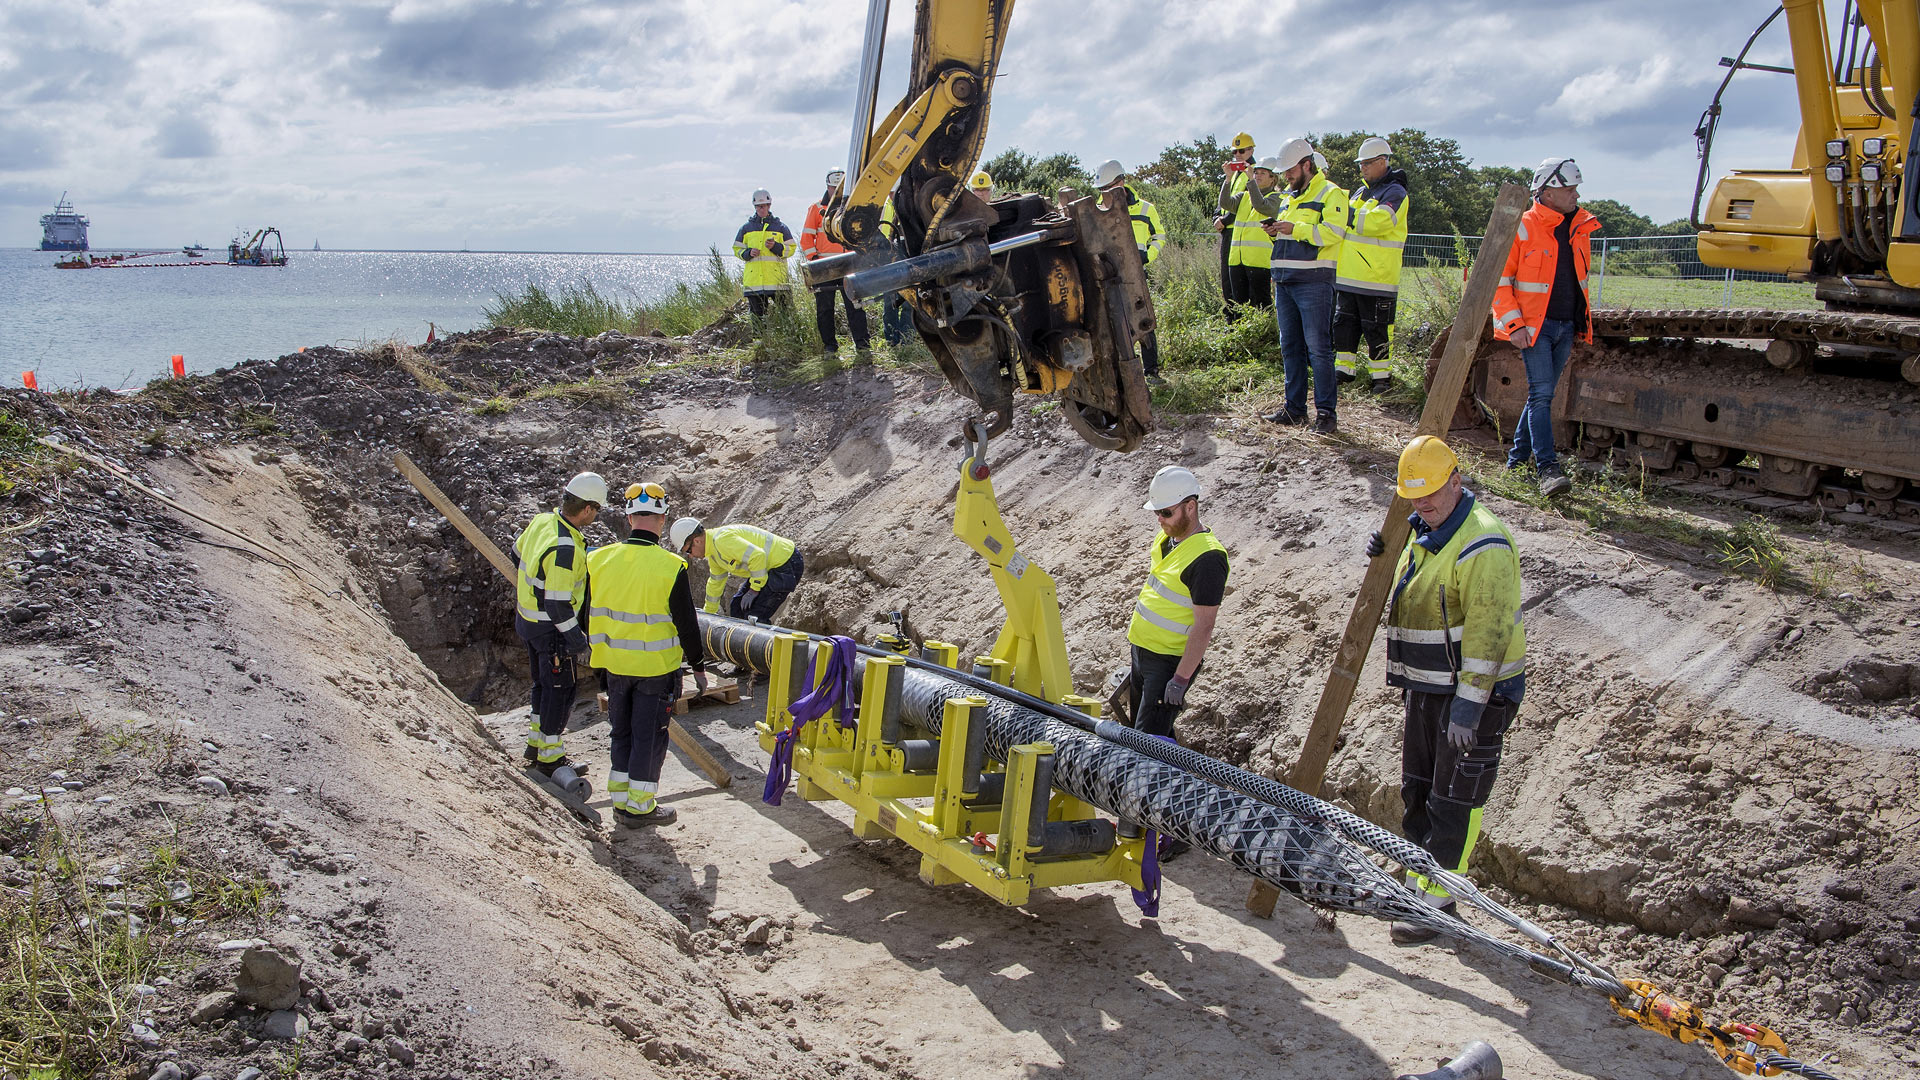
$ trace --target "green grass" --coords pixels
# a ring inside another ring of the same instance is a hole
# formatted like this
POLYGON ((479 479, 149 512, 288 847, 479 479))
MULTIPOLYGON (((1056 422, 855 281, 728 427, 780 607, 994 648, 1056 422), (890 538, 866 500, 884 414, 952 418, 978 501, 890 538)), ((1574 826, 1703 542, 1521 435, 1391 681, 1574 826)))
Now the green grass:
POLYGON ((6 953, 0 967, 0 1068, 14 1075, 69 1078, 122 1075, 136 1058, 121 1040, 138 1014, 134 989, 187 966, 198 921, 265 915, 273 905, 271 889, 259 878, 232 875, 197 862, 171 844, 162 842, 118 872, 124 887, 111 891, 94 886, 107 859, 87 848, 84 838, 43 809, 36 817, 13 811, 0 820, 0 833, 28 883, 0 896, 0 936, 6 953), (175 917, 191 920, 175 928, 175 917))
POLYGON ((10 493, 21 481, 31 479, 37 472, 37 462, 43 457, 44 449, 36 442, 39 433, 29 424, 4 409, 0 409, 0 494, 10 493))
POLYGON ((1749 515, 1737 524, 1722 540, 1719 546, 1719 561, 1741 575, 1751 578, 1763 587, 1776 591, 1786 585, 1803 583, 1793 564, 1791 552, 1777 525, 1761 516, 1749 515))
POLYGON ((651 303, 603 296, 589 281, 552 291, 530 282, 519 294, 501 293, 483 311, 492 327, 536 328, 566 335, 588 337, 613 329, 632 336, 648 336, 656 331, 671 336, 682 336, 706 327, 740 301, 743 295, 733 262, 723 257, 717 249, 711 250, 705 280, 677 283, 665 297, 651 303))

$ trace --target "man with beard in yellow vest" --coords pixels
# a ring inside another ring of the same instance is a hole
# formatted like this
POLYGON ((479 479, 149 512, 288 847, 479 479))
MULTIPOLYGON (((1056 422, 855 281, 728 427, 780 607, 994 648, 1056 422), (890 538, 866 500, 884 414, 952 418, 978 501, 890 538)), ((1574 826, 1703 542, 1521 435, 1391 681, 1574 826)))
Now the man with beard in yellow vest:
POLYGON ((669 742, 668 730, 674 701, 680 694, 683 662, 692 668, 697 688, 705 691, 704 651, 684 560, 659 544, 667 510, 666 492, 659 484, 643 483, 628 487, 627 519, 632 532, 624 542, 597 549, 586 559, 593 583, 586 623, 593 667, 604 671, 611 733, 611 768, 607 785, 616 820, 629 828, 669 824, 677 818, 676 810, 658 803, 659 781, 669 742))
MULTIPOLYGON (((1139 593, 1128 631, 1131 658, 1129 701, 1135 727, 1151 735, 1175 738, 1174 722, 1209 647, 1230 569, 1225 548, 1200 521, 1199 502, 1201 491, 1197 478, 1185 467, 1166 466, 1153 477, 1143 509, 1154 512, 1160 525, 1149 551, 1149 573, 1139 593)), ((1186 842, 1162 837, 1158 850, 1164 862, 1187 850, 1186 842)))

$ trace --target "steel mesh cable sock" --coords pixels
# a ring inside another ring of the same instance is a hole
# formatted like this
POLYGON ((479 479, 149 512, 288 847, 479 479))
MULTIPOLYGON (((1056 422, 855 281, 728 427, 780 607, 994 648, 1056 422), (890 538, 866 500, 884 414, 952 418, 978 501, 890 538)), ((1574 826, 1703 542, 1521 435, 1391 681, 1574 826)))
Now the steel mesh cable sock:
MULTIPOLYGON (((1004 764, 1011 746, 1044 741, 1055 746, 1053 786, 1114 814, 1192 843, 1318 907, 1416 923, 1486 944, 1500 952, 1537 965, 1542 958, 1491 937, 1433 909, 1418 894, 1390 876, 1323 819, 1254 798, 996 694, 988 694, 984 717, 987 755, 1004 764)), ((773 641, 783 630, 702 614, 704 641, 710 654, 762 673, 771 669, 773 641)), ((937 735, 947 699, 980 694, 979 687, 911 665, 903 675, 902 715, 937 735)))

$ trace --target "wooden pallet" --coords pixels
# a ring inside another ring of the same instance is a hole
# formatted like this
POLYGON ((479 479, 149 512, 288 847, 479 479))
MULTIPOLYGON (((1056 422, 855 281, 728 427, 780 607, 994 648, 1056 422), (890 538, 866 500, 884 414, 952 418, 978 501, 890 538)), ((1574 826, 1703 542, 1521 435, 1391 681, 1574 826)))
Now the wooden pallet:
POLYGON ((691 682, 687 684, 690 688, 677 699, 674 705, 674 715, 685 715, 693 704, 737 704, 741 699, 740 689, 736 679, 729 677, 715 677, 710 679, 707 689, 703 692, 691 688, 691 682))
MULTIPOLYGON (((685 715, 693 704, 737 704, 741 699, 740 688, 736 679, 728 677, 711 677, 706 691, 701 692, 693 688, 690 680, 685 684, 689 687, 675 700, 673 711, 675 715, 685 715)), ((608 711, 608 699, 606 693, 599 693, 596 697, 599 710, 604 714, 608 711)))

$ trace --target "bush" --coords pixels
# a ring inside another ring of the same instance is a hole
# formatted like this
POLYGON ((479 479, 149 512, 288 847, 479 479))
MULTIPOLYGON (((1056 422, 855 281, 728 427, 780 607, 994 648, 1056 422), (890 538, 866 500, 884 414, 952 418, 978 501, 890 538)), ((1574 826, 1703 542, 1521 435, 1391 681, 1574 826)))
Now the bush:
POLYGON ((530 282, 518 295, 501 294, 483 311, 490 325, 496 327, 536 328, 571 336, 593 336, 608 330, 644 337, 656 331, 672 336, 688 335, 712 323, 742 299, 740 282, 728 260, 715 248, 710 250, 707 279, 693 283, 678 282, 668 294, 656 302, 624 301, 603 296, 590 281, 562 287, 556 294, 530 282))

